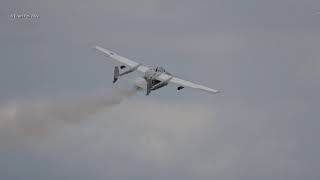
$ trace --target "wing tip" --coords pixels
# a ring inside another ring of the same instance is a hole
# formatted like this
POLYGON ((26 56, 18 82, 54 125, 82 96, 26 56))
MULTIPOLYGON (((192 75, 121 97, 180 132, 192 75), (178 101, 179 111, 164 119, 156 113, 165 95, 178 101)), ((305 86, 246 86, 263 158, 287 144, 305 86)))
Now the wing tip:
POLYGON ((199 89, 205 91, 209 93, 214 94, 221 93, 221 91, 219 90, 209 88, 204 86, 201 86, 196 89, 199 89))
POLYGON ((94 46, 93 49, 97 51, 104 52, 104 49, 102 47, 98 46, 94 46))
POLYGON ((97 50, 98 50, 102 48, 102 47, 95 45, 97 46, 92 47, 97 50))
POLYGON ((95 46, 94 49, 105 54, 105 55, 109 57, 115 55, 115 53, 109 50, 103 48, 99 46, 95 46))
POLYGON ((208 88, 202 89, 204 88, 199 88, 199 89, 207 92, 211 94, 217 94, 222 92, 220 90, 210 89, 212 88, 208 88))
POLYGON ((219 90, 213 90, 209 91, 213 94, 217 94, 222 92, 219 90))

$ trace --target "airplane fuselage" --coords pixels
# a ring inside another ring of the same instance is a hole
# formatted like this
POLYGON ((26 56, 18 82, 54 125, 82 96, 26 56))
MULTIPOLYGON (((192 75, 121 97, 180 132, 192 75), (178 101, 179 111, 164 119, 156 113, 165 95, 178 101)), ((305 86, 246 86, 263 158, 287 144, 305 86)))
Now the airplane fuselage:
POLYGON ((140 88, 145 89, 151 88, 150 89, 150 91, 153 91, 159 89, 168 85, 169 81, 161 81, 157 80, 157 77, 164 73, 170 75, 171 75, 170 73, 166 72, 166 70, 164 68, 160 67, 155 67, 157 68, 152 68, 145 72, 143 78, 137 78, 135 81, 135 85, 140 88), (148 88, 148 83, 150 83, 149 86, 148 88))

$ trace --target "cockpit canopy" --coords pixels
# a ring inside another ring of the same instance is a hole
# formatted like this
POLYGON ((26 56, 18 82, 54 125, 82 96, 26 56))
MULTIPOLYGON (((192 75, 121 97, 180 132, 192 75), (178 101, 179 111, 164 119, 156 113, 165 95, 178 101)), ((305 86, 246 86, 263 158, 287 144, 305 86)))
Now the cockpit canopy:
POLYGON ((166 72, 166 71, 163 67, 159 66, 154 69, 156 72, 166 72))
POLYGON ((158 74, 162 74, 163 73, 168 75, 172 75, 170 73, 166 72, 166 70, 162 67, 158 66, 158 67, 150 69, 146 71, 144 77, 148 79, 150 79, 158 74))

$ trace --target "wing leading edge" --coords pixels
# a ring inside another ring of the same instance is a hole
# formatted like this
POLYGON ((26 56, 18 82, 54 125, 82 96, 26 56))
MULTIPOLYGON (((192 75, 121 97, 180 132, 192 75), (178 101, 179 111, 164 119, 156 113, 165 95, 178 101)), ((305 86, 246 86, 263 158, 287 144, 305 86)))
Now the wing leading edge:
POLYGON ((127 58, 121 56, 111 51, 98 46, 96 46, 95 49, 101 52, 108 57, 109 57, 127 66, 131 68, 138 67, 136 70, 141 72, 144 73, 150 68, 145 66, 144 66, 138 63, 127 58))
MULTIPOLYGON (((212 89, 208 87, 201 85, 188 81, 175 77, 174 77, 168 82, 179 86, 187 87, 200 90, 214 94, 218 93, 221 91, 213 89, 212 89)), ((166 74, 162 74, 156 78, 159 79, 157 80, 164 81, 168 79, 173 76, 171 76, 166 74)))

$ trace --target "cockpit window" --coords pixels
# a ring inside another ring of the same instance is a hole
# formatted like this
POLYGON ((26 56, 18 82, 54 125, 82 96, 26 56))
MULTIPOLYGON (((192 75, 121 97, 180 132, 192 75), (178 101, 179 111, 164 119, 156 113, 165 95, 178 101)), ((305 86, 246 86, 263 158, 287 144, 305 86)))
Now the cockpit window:
POLYGON ((164 68, 162 67, 157 67, 156 70, 156 72, 166 72, 164 68))

